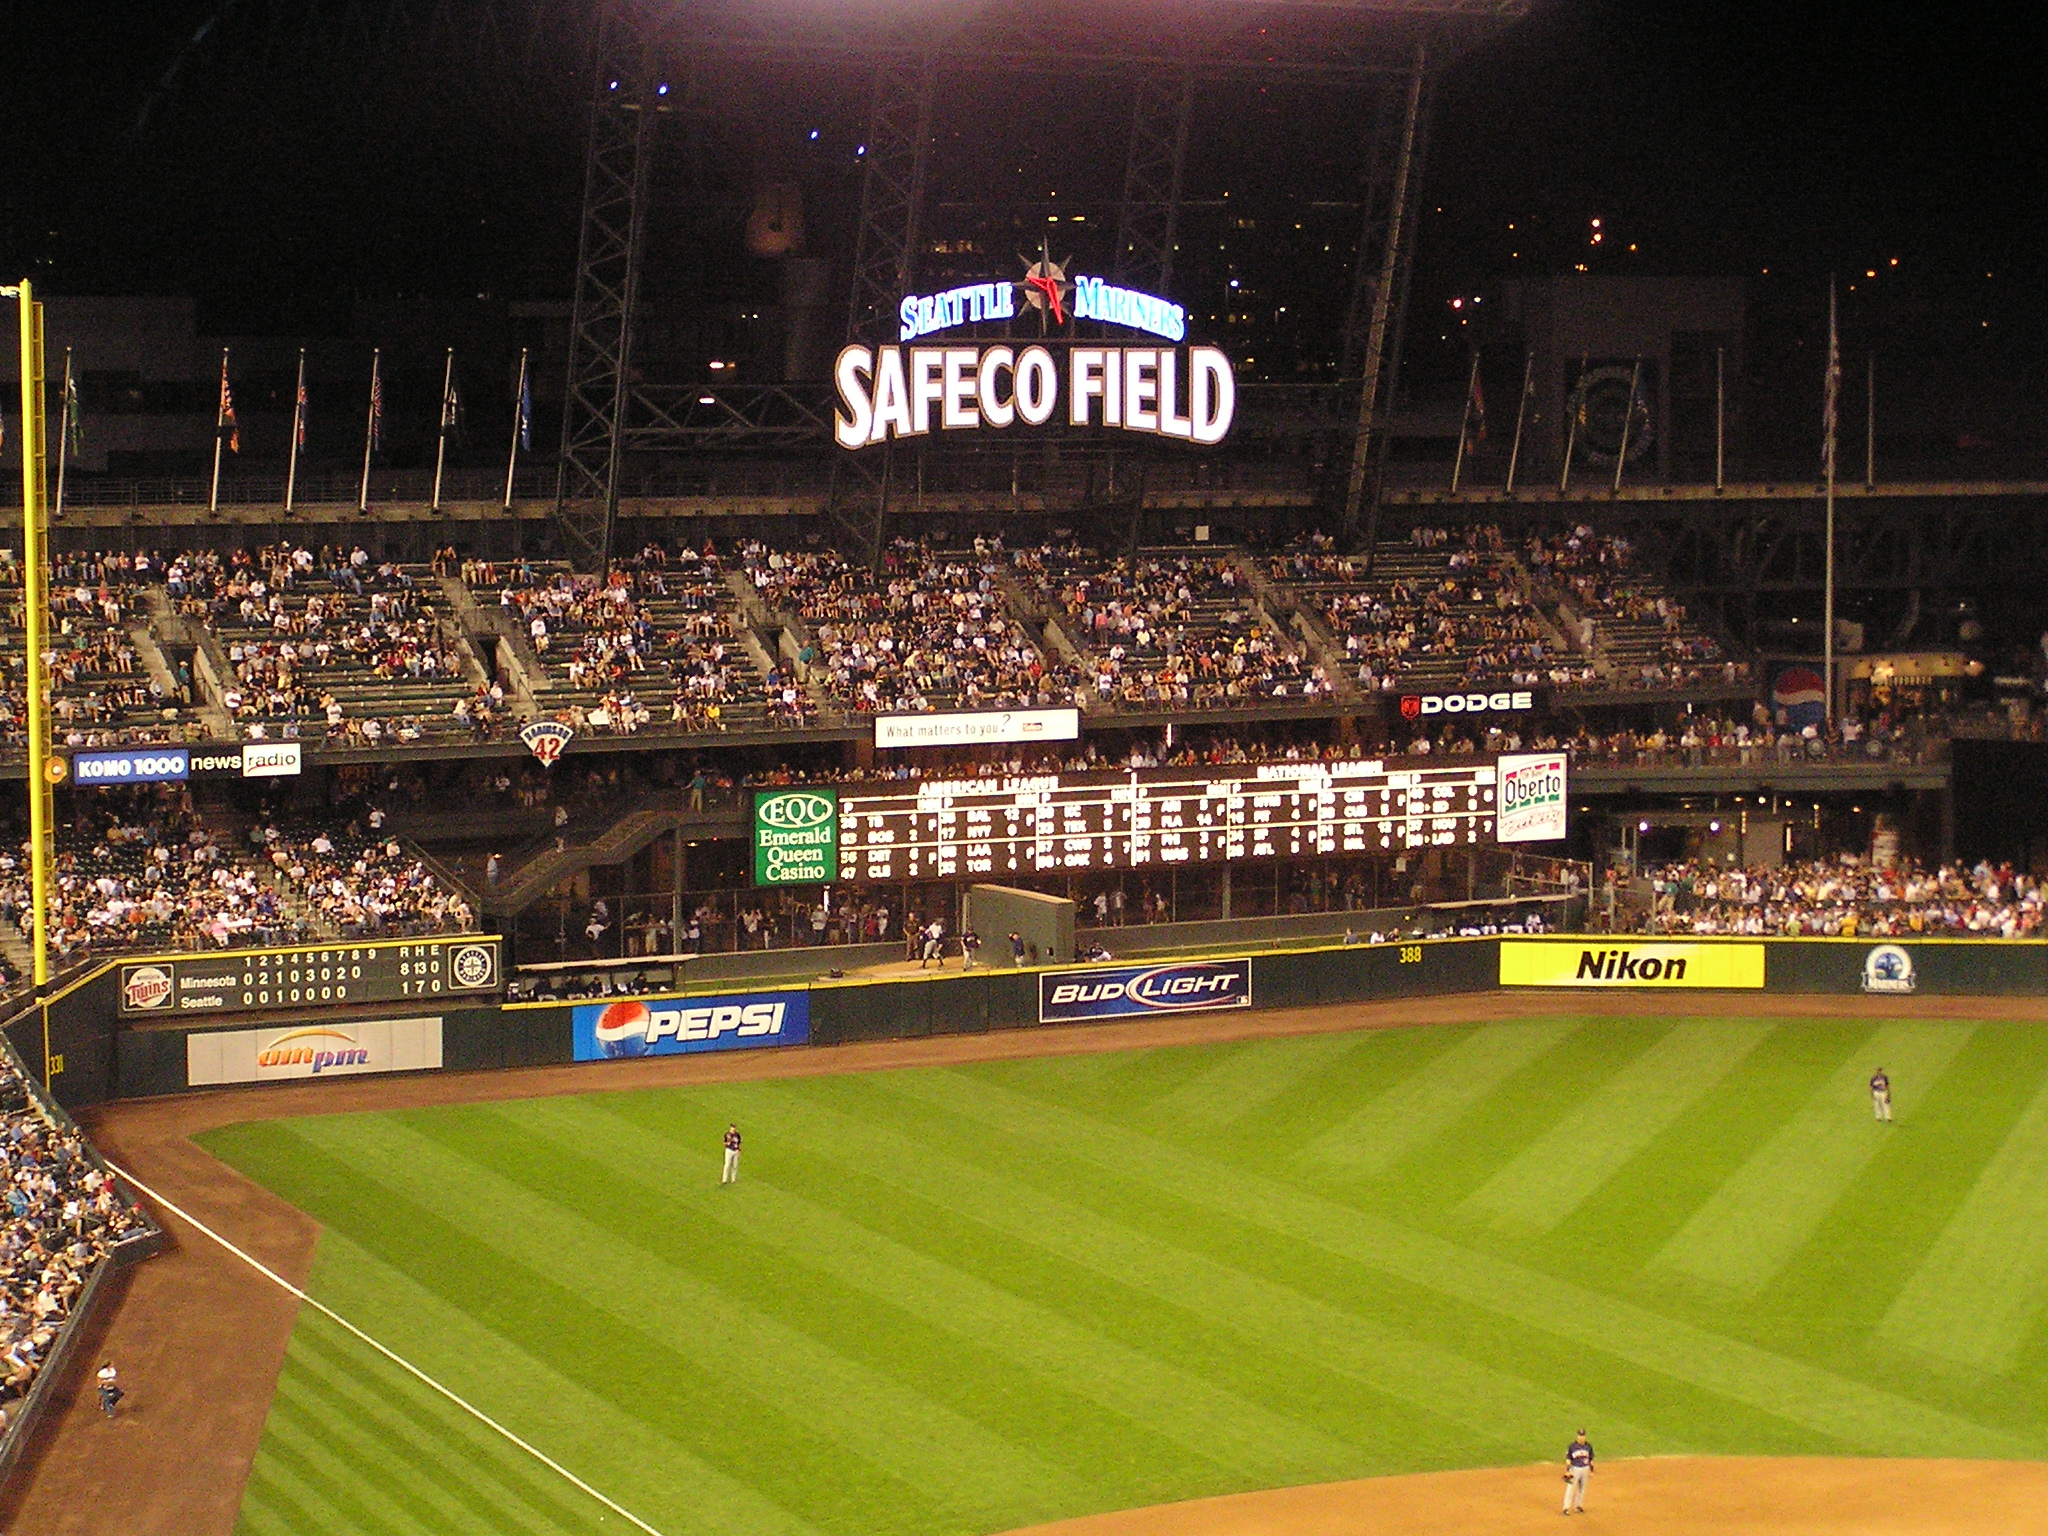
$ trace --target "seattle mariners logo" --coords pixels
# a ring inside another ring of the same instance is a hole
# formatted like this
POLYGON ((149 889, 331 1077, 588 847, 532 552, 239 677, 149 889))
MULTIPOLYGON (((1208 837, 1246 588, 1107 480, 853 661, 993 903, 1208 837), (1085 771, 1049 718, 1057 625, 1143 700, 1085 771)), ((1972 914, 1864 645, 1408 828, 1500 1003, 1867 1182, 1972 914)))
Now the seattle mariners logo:
POLYGON ((1874 947, 1866 956, 1863 968, 1862 987, 1865 992, 1899 994, 1913 993, 1917 988, 1917 979, 1912 957, 1906 949, 1893 943, 1874 947))
POLYGON ((464 945, 454 952, 451 968, 455 984, 460 988, 472 990, 491 986, 495 980, 496 968, 496 954, 491 946, 482 944, 464 945))
POLYGON ((1066 299, 1073 289, 1066 275, 1066 263, 1053 263, 1048 251, 1042 248, 1041 256, 1036 262, 1020 257, 1025 263, 1025 276, 1020 284, 1025 304, 1045 316, 1055 325, 1065 325, 1067 318, 1066 299))

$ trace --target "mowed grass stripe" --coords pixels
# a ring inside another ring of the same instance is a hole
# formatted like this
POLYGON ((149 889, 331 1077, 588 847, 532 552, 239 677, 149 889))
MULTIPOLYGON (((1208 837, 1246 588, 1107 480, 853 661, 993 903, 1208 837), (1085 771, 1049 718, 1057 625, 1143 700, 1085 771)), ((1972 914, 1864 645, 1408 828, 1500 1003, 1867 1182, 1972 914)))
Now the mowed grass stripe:
POLYGON ((1930 1089, 1970 1040, 1975 1026, 1964 1023, 1896 1022, 1882 1026, 1869 1041, 1859 1044, 1794 1117, 1708 1197, 1656 1255, 1655 1263, 1749 1295, 1763 1289, 1811 1236, 1880 1151, 1892 1129, 1874 1121, 1866 1084, 1877 1065, 1886 1065, 1892 1078, 1895 1113, 1909 1120, 1930 1089))
MULTIPOLYGON (((326 1503, 349 1511, 347 1520, 329 1527, 353 1532, 400 1533, 430 1533, 475 1526, 481 1514, 449 1501, 422 1499, 403 1474, 377 1460, 365 1462, 354 1455, 337 1456, 327 1422, 315 1408, 288 1399, 274 1408, 268 1420, 261 1454, 269 1457, 280 1476, 303 1488, 314 1489, 326 1503)), ((508 1526, 507 1530, 533 1531, 531 1525, 508 1526)))
POLYGON ((1862 1454, 2032 1456, 2048 1445, 2048 1438, 1995 1429, 1576 1284, 1191 1153, 1003 1087, 991 1075, 955 1069, 881 1075, 878 1084, 907 1098, 972 1115, 1001 1130, 1061 1147, 1184 1201, 1329 1251, 1343 1258, 1730 1398, 1834 1439, 1862 1454))
MULTIPOLYGON (((1366 1405, 1412 1449, 1428 1432, 1416 1419, 1445 1419, 1503 1452, 1519 1451, 1510 1424, 1588 1420, 1593 1404, 1398 1332, 1365 1313, 1373 1299, 1361 1296, 1359 1310, 1351 1310, 1104 1216, 1077 1201, 1046 1192, 998 1167, 941 1151, 935 1132, 918 1139, 861 1106, 857 1114, 820 1101, 838 1085, 814 1080, 792 1084, 776 1105, 778 1131, 825 1148, 844 1176, 876 1177, 920 1200, 943 1201, 1018 1245, 1044 1249, 1189 1313, 1211 1327, 1235 1333, 1295 1372, 1336 1372, 1358 1383, 1385 1401, 1366 1405)), ((1602 1422, 1630 1443, 1683 1448, 1601 1411, 1602 1422)), ((993 1163, 998 1149, 990 1137, 980 1150, 993 1163)))
POLYGON ((1303 1155, 1309 1160, 1348 1174, 1377 1175, 1437 1138, 1514 1076, 1559 1047, 1582 1026, 1562 1019, 1486 1025, 1470 1032, 1308 1144, 1303 1155))
POLYGON ((675 1199, 700 1200, 708 1216, 856 1290, 910 1307, 931 1326, 955 1334, 978 1333, 994 1349, 1182 1445, 1183 1450, 1243 1474, 1290 1458, 1341 1469, 1355 1449, 1307 1422, 1271 1411, 1234 1392, 1070 1319, 1058 1311, 863 1227, 857 1221, 755 1177, 742 1204, 706 1181, 701 1158, 686 1156, 675 1142, 600 1112, 588 1101, 554 1100, 525 1107, 522 1123, 565 1146, 589 1145, 593 1136, 616 1150, 636 1181, 673 1190, 675 1199))
MULTIPOLYGON (((361 1322, 386 1345, 662 1530, 745 1530, 753 1536, 817 1536, 828 1529, 861 1530, 844 1512, 861 1506, 865 1493, 858 1463, 836 1464, 831 1481, 779 1491, 805 1495, 805 1512, 784 1504, 760 1486, 763 1467, 810 1467, 816 1440, 808 1425, 755 1411, 746 1445, 717 1432, 726 1416, 748 1405, 734 1387, 681 1372, 669 1351, 639 1349, 586 1304, 584 1296, 541 1276, 512 1274, 496 1251, 472 1243, 433 1214, 292 1136, 285 1121, 230 1127, 205 1137, 208 1148, 305 1206, 304 1186, 325 1192, 316 1208, 325 1226, 310 1291, 342 1315, 361 1322), (705 1430, 688 1444, 676 1437, 705 1430)), ((421 1430, 415 1442, 452 1454, 475 1421, 435 1396, 420 1400, 443 1427, 421 1430)), ((435 1168, 414 1168, 409 1185, 431 1183, 435 1168)), ((382 1117, 334 1117, 360 1127, 382 1117)))
POLYGON ((1262 1109, 1302 1083, 1332 1070, 1348 1057, 1370 1046, 1373 1037, 1347 1033, 1249 1042, 1216 1052, 1214 1059, 1168 1093, 1151 1101, 1145 1108, 1146 1117, 1169 1123, 1185 1121, 1204 1126, 1224 1126, 1262 1109))
MULTIPOLYGON (((508 1266, 536 1273, 571 1272, 589 1303, 610 1318, 635 1349, 676 1356, 674 1364, 765 1401, 902 1485, 906 1505, 922 1498, 975 1505, 1021 1481, 1059 1482, 1058 1469, 985 1432, 981 1427, 786 1324, 765 1309, 739 1302, 643 1246, 385 1115, 351 1128, 344 1142, 360 1174, 388 1187, 423 1185, 435 1214, 478 1241, 488 1243, 508 1266), (418 1170, 430 1167, 436 1176, 423 1182, 418 1170)), ((334 1134, 334 1120, 300 1121, 294 1129, 316 1146, 334 1134)), ((688 1173, 699 1185, 709 1182, 700 1157, 688 1173)))
POLYGON ((1560 1224, 1703 1097, 1767 1038, 1775 1026, 1750 1021, 1706 1019, 1681 1022, 1609 1080, 1590 1091, 1578 1106, 1544 1132, 1468 1197, 1464 1208, 1527 1230, 1548 1232, 1560 1224))
POLYGON ((504 1528, 549 1533, 600 1523, 601 1506, 466 1414, 449 1423, 444 1402, 382 1360, 365 1369, 359 1342, 316 1314, 294 1336, 278 1388, 279 1400, 291 1403, 320 1429, 322 1443, 336 1439, 353 1452, 360 1475, 419 1493, 444 1516, 460 1508, 471 1520, 487 1520, 504 1528), (421 1445, 461 1451, 461 1455, 420 1456, 421 1445))
POLYGON ((2048 1290, 2048 1083, 2044 1083, 1998 1148, 1919 1268, 1915 1271, 1880 1324, 1880 1333, 1897 1345, 1990 1372, 2010 1371, 2048 1290))

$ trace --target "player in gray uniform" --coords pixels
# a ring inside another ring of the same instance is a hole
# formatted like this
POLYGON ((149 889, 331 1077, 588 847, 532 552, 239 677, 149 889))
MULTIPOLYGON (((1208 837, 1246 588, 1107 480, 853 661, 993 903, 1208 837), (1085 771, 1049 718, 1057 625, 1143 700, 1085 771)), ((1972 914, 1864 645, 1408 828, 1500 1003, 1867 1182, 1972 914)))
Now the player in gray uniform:
POLYGON ((1594 1464, 1594 1452, 1587 1438, 1586 1431, 1582 1429, 1568 1447, 1566 1458, 1565 1487, 1562 1514, 1582 1513, 1586 1486, 1594 1464))
POLYGON ((1889 1079, 1881 1065, 1872 1076, 1869 1084, 1876 1121, 1892 1122, 1891 1096, 1889 1079))

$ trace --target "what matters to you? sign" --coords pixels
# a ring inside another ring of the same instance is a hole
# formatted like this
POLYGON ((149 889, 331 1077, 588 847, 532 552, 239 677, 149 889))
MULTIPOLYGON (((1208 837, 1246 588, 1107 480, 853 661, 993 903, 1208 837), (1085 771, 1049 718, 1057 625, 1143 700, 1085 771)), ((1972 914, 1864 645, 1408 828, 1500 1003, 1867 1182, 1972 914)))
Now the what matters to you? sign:
POLYGON ((753 818, 754 878, 756 885, 789 885, 833 881, 838 875, 839 815, 837 793, 830 789, 757 790, 753 818))

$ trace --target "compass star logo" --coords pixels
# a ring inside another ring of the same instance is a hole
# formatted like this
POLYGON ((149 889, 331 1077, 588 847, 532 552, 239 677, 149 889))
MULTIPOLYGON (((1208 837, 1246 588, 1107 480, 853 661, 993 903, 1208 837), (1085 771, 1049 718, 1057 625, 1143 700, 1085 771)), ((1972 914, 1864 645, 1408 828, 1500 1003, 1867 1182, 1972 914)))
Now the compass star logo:
POLYGON ((1026 305, 1049 317, 1055 325, 1065 325, 1067 317, 1065 301, 1072 288, 1065 271, 1067 263, 1053 263, 1048 251, 1042 247, 1041 256, 1036 261, 1019 256, 1025 264, 1025 275, 1019 286, 1026 305))

